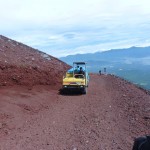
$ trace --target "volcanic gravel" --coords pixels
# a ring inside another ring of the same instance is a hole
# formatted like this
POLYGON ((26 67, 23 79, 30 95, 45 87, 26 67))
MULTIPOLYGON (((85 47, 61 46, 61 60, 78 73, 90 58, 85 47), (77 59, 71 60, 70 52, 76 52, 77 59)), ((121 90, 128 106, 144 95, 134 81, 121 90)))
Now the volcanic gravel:
POLYGON ((58 59, 51 56, 38 50, 18 42, 10 39, 1 35, 0 36, 0 86, 15 85, 26 85, 31 87, 34 85, 52 85, 54 86, 61 85, 62 78, 67 69, 71 67, 58 59))
POLYGON ((87 95, 83 95, 77 92, 73 92, 65 94, 60 94, 59 89, 54 89, 50 86, 35 86, 30 90, 25 86, 1 87, 0 92, 0 149, 3 150, 73 150, 128 150, 132 149, 133 142, 135 137, 141 136, 146 134, 150 134, 150 95, 145 91, 126 81, 111 75, 100 75, 102 76, 92 74, 90 77, 90 82, 87 95))

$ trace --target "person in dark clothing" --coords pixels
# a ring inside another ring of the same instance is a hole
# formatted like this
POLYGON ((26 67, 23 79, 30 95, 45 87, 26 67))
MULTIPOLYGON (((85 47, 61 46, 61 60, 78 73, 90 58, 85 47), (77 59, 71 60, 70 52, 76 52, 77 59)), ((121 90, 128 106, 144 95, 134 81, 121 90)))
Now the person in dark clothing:
POLYGON ((84 72, 82 67, 80 67, 80 69, 79 74, 83 74, 84 76, 84 72))
POLYGON ((150 150, 150 135, 145 136, 136 138, 134 142, 133 149, 131 150, 150 150))
POLYGON ((99 75, 101 75, 101 70, 99 70, 99 75))

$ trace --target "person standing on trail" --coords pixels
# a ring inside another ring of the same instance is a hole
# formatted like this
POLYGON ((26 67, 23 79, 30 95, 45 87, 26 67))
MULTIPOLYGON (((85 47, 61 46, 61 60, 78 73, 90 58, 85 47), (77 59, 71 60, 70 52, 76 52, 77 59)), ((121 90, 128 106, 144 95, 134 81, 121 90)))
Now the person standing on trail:
POLYGON ((101 70, 99 70, 99 75, 101 75, 101 70))
POLYGON ((106 76, 106 68, 104 68, 104 73, 106 76))

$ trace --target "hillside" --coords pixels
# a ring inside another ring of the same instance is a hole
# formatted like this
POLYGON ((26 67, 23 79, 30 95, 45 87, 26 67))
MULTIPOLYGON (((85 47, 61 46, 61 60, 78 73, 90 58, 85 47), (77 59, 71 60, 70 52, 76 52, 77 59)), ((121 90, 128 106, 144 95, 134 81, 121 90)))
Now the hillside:
POLYGON ((61 61, 36 49, 34 49, 28 46, 18 42, 10 39, 1 35, 0 36, 0 86, 13 85, 27 85, 31 86, 40 84, 43 85, 59 85, 61 82, 62 77, 64 73, 69 67, 68 65, 61 61))
POLYGON ((58 94, 58 89, 51 89, 47 86, 34 86, 31 91, 24 87, 4 87, 0 89, 0 149, 9 150, 52 150, 102 150, 131 150, 133 144, 134 138, 150 133, 150 96, 147 92, 142 90, 131 84, 121 79, 111 75, 100 75, 92 74, 90 77, 90 81, 87 95, 81 95, 78 93, 71 93, 67 95, 62 95, 58 94))

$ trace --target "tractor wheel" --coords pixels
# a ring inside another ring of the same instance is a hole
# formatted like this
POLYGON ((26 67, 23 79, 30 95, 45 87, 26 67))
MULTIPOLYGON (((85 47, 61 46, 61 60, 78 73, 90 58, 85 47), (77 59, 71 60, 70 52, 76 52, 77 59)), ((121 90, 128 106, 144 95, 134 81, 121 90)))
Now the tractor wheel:
POLYGON ((87 88, 86 87, 82 90, 82 94, 87 94, 87 88))

